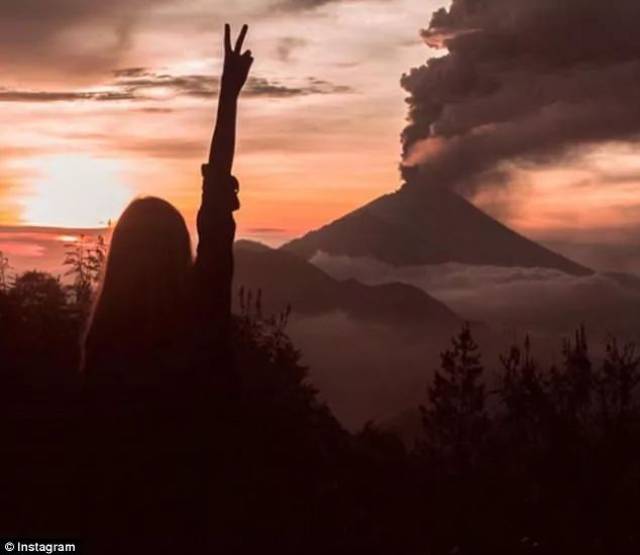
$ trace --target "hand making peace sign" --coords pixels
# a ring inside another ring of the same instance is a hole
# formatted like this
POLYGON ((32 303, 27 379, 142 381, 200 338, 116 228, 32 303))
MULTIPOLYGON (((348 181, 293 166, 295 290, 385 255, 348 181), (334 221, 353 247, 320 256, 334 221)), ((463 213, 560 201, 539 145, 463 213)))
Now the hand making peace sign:
POLYGON ((250 68, 253 62, 253 58, 249 49, 242 54, 242 46, 249 27, 245 24, 242 28, 238 37, 234 49, 231 45, 230 28, 229 24, 225 24, 224 41, 225 54, 224 61, 224 66, 221 85, 223 94, 229 94, 234 96, 238 96, 247 79, 250 68))

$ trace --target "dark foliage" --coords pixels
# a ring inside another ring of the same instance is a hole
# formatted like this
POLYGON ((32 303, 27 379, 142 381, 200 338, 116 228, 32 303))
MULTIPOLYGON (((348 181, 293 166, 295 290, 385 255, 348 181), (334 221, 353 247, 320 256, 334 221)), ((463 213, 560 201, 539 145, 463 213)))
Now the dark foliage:
MULTIPOLYGON (((285 333, 289 311, 271 318, 263 316, 261 293, 240 291, 240 313, 234 320, 233 349, 240 380, 237 395, 206 393, 217 408, 217 419, 203 423, 197 439, 215 454, 211 526, 220 553, 255 553, 270 547, 281 553, 434 553, 636 553, 640 543, 634 514, 640 495, 640 411, 636 396, 640 377, 640 357, 635 347, 609 340, 603 360, 595 360, 589 353, 587 334, 582 327, 564 346, 561 363, 547 370, 538 365, 530 340, 510 348, 500 359, 497 373, 485 363, 467 325, 442 354, 442 363, 427 389, 427 401, 421 409, 425 429, 411 452, 393 434, 368 425, 357 434, 346 433, 310 384, 300 354, 285 333)), ((74 283, 71 290, 49 275, 32 271, 3 281, 0 290, 0 393, 4 411, 1 462, 3 508, 0 536, 78 537, 82 500, 91 484, 78 485, 78 465, 87 444, 77 409, 79 339, 89 303, 84 291, 93 284, 76 253, 71 257, 74 283)))
POLYGON ((452 340, 452 347, 441 354, 441 370, 435 372, 432 384, 428 388, 429 405, 421 408, 425 433, 425 440, 420 447, 434 458, 440 458, 448 473, 461 471, 471 464, 478 455, 477 450, 482 441, 486 426, 486 418, 485 409, 486 397, 484 385, 480 381, 483 371, 477 345, 473 339, 469 327, 465 325, 459 335, 452 340))
POLYGON ((66 252, 63 264, 68 267, 65 276, 71 276, 73 280, 68 289, 73 297, 73 302, 78 306, 86 310, 90 305, 94 287, 98 285, 102 269, 106 259, 107 247, 103 236, 98 236, 94 241, 83 234, 77 240, 66 244, 66 252))
POLYGON ((586 331, 581 326, 573 339, 564 342, 562 363, 543 372, 534 358, 528 337, 523 346, 515 345, 499 360, 498 385, 486 401, 493 408, 488 415, 482 412, 482 384, 476 382, 482 372, 466 327, 453 344, 453 349, 444 353, 441 373, 437 372, 428 392, 432 404, 423 409, 425 444, 438 447, 417 452, 419 468, 429 476, 423 480, 425 495, 431 495, 431 528, 425 543, 436 553, 632 553, 637 551, 639 539, 632 516, 640 493, 640 433, 637 400, 640 364, 634 345, 620 346, 613 338, 607 345, 605 358, 596 364, 589 353, 586 331), (451 448, 459 442, 450 438, 463 438, 466 456, 460 460, 460 449, 451 448), (454 410, 450 407, 467 406, 467 411, 454 410), (442 435, 448 440, 443 448, 442 435))

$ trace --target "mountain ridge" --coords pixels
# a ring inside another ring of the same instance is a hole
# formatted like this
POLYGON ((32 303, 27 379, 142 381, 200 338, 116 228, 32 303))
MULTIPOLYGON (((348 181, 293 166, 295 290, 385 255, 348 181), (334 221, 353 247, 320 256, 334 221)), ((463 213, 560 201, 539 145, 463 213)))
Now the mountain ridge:
POLYGON ((334 311, 341 311, 355 318, 370 321, 378 321, 399 326, 414 326, 422 323, 448 327, 458 325, 462 320, 447 306, 416 287, 398 282, 379 285, 365 285, 354 279, 338 280, 330 276, 306 260, 286 251, 271 248, 258 242, 242 240, 234 244, 235 264, 235 275, 234 280, 236 288, 242 286, 253 291, 262 290, 265 310, 270 313, 277 313, 290 304, 294 311, 302 315, 316 315, 334 311))

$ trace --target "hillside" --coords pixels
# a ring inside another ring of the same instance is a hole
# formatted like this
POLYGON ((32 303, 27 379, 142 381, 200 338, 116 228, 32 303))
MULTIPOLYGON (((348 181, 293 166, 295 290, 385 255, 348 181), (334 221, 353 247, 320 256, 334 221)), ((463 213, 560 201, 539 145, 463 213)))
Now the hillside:
POLYGON ((376 321, 400 326, 431 325, 448 328, 458 323, 459 319, 448 307, 412 285, 394 283, 372 286, 362 284, 355 280, 338 281, 307 261, 283 250, 272 249, 262 244, 248 241, 237 241, 235 248, 235 280, 236 288, 243 286, 254 291, 262 289, 265 312, 272 313, 280 311, 290 304, 295 312, 302 315, 316 315, 334 312, 342 312, 356 319, 366 321, 376 321))

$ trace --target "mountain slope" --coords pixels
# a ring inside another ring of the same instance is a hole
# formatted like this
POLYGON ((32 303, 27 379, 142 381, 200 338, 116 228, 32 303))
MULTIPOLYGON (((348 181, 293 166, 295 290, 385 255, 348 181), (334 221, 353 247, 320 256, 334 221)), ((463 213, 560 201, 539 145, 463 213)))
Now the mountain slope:
POLYGON ((263 293, 263 304, 266 314, 280 311, 290 304, 294 312, 304 315, 315 315, 338 311, 360 320, 382 322, 399 326, 430 325, 446 328, 457 325, 460 321, 450 309, 418 288, 406 284, 394 283, 375 286, 364 285, 355 280, 337 281, 304 259, 282 250, 276 250, 260 244, 248 241, 238 241, 235 246, 235 288, 242 286, 254 291, 261 289, 263 293))
POLYGON ((450 337, 460 329, 461 321, 448 307, 414 286, 396 283, 379 286, 368 286, 354 280, 341 281, 331 277, 306 260, 286 251, 275 250, 255 242, 238 241, 235 246, 235 268, 234 287, 236 291, 242 286, 255 292, 262 289, 263 313, 267 316, 278 313, 290 304, 293 312, 287 326, 287 333, 301 351, 303 363, 310 368, 309 379, 343 424, 353 430, 359 429, 365 422, 381 415, 389 415, 417 405, 422 399, 427 376, 439 363, 439 353, 447 346, 450 337))
POLYGON ((458 195, 445 189, 404 185, 398 192, 385 195, 331 223, 286 244, 280 248, 308 259, 320 251, 330 254, 357 257, 371 257, 396 266, 435 264, 453 262, 474 265, 553 268, 572 275, 589 275, 590 270, 518 234, 489 216, 458 195))

